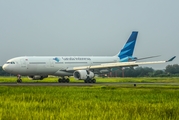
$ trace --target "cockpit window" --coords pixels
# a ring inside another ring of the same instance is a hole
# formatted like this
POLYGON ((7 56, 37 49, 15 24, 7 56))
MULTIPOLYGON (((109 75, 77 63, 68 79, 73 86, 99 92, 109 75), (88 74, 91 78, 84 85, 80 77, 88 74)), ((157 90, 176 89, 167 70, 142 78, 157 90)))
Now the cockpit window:
POLYGON ((15 62, 6 62, 6 64, 15 64, 15 62))

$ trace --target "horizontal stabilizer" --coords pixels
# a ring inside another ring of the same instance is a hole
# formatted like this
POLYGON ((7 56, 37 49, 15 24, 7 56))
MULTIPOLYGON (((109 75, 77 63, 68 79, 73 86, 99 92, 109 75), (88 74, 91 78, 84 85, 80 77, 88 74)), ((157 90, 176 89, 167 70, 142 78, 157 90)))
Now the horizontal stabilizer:
POLYGON ((151 56, 142 58, 138 58, 135 60, 140 60, 152 58, 159 57, 161 55, 155 55, 157 56, 151 56))

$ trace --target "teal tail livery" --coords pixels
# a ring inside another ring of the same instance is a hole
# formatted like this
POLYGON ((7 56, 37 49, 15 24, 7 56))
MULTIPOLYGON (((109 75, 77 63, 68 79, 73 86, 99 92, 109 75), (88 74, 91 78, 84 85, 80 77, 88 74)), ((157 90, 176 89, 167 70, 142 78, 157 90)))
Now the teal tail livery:
POLYGON ((132 56, 134 55, 133 54, 134 50, 137 37, 138 33, 137 31, 133 31, 131 35, 126 43, 119 53, 118 56, 120 58, 120 62, 123 62, 134 61, 138 58, 132 56))
POLYGON ((146 59, 155 57, 159 57, 157 56, 153 56, 142 58, 133 57, 133 54, 137 38, 138 33, 137 31, 133 31, 129 38, 124 46, 117 55, 113 56, 25 56, 17 57, 7 60, 7 62, 2 66, 3 70, 17 76, 17 82, 20 83, 22 82, 21 76, 27 76, 32 80, 42 80, 50 75, 59 77, 58 80, 59 83, 66 83, 70 82, 69 76, 73 76, 75 79, 80 80, 84 80, 85 83, 96 83, 95 74, 105 74, 117 69, 124 67, 133 67, 141 65, 152 64, 158 64, 163 63, 170 62, 174 60, 176 56, 173 57, 168 60, 160 61, 151 61, 139 62, 138 60, 146 59))
POLYGON ((133 31, 131 35, 126 43, 119 53, 117 54, 118 58, 119 56, 120 62, 127 62, 140 60, 152 58, 157 57, 161 56, 160 55, 152 56, 141 58, 134 57, 133 54, 137 38, 138 33, 137 31, 133 31))

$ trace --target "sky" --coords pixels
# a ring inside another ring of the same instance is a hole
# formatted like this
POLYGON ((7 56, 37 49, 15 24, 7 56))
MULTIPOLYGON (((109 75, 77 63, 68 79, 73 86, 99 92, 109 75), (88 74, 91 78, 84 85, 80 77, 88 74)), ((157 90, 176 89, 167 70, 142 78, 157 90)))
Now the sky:
POLYGON ((179 39, 179 13, 178 15, 179 7, 179 0, 168 1, 170 0, 0 0, 0 65, 2 65, 9 59, 20 56, 84 56, 112 56, 117 54, 124 45, 132 31, 139 31, 137 40, 134 52, 134 56, 139 57, 137 58, 156 55, 162 55, 159 57, 145 60, 147 61, 166 60, 174 56, 178 56, 173 62, 159 65, 146 65, 141 67, 147 66, 156 69, 164 69, 168 65, 178 64, 179 52, 178 53, 179 39))

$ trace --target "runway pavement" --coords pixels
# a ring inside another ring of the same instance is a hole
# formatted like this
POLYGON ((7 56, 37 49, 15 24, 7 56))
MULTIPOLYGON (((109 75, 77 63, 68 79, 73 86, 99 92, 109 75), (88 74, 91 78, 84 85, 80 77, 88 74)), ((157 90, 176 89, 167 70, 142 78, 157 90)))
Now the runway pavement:
POLYGON ((76 83, 77 82, 73 83, 26 83, 28 82, 22 83, 8 82, 4 83, 6 82, 2 82, 1 84, 0 82, 0 86, 90 86, 105 85, 131 85, 129 86, 137 84, 135 85, 179 85, 179 83, 131 83, 127 82, 129 83, 125 83, 123 82, 124 83, 118 82, 109 82, 93 83, 80 83, 82 82, 76 83))

